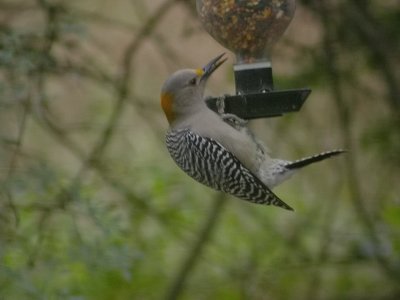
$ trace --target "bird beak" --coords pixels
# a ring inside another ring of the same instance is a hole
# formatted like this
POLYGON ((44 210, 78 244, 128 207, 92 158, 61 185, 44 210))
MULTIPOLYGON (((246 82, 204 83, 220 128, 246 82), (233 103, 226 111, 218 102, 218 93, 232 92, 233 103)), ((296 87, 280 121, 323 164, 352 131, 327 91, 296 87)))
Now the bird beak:
POLYGON ((227 60, 228 59, 224 57, 225 53, 223 53, 213 59, 206 65, 202 68, 203 73, 200 79, 201 81, 206 80, 210 77, 213 72, 227 60))

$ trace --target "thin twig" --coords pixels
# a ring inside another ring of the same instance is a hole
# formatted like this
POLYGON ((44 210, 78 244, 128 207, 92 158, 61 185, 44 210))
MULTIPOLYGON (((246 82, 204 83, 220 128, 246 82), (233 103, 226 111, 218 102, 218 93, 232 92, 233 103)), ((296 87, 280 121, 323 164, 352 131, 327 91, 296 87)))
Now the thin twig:
POLYGON ((170 0, 163 3, 149 18, 146 23, 127 47, 123 56, 121 71, 121 79, 117 87, 117 100, 110 117, 108 123, 98 139, 97 143, 93 148, 88 157, 88 162, 92 162, 98 159, 102 154, 114 133, 118 121, 131 91, 130 89, 133 85, 131 81, 133 76, 132 70, 132 64, 134 56, 143 42, 152 32, 156 27, 156 25, 175 3, 180 0, 170 0))
POLYGON ((74 8, 70 10, 71 15, 79 19, 83 19, 86 21, 96 22, 96 23, 108 26, 110 26, 126 30, 132 31, 137 29, 135 25, 116 19, 111 18, 107 16, 99 14, 95 12, 89 11, 75 7, 74 8))
MULTIPOLYGON (((13 153, 11 157, 10 163, 8 168, 6 181, 10 181, 14 173, 17 166, 19 156, 22 145, 24 135, 26 131, 26 127, 29 108, 26 102, 22 107, 22 112, 17 137, 15 144, 15 148, 13 153)), ((11 210, 13 212, 15 219, 15 223, 17 227, 19 223, 19 216, 17 207, 15 206, 12 193, 9 188, 6 187, 6 191, 5 191, 11 210)))

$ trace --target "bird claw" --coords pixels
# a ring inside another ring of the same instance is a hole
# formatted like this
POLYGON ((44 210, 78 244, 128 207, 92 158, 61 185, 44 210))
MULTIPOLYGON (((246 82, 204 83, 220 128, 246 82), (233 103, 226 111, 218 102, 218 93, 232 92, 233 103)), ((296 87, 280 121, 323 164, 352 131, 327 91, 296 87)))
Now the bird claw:
POLYGON ((223 121, 227 123, 233 127, 239 130, 245 128, 248 122, 249 121, 240 118, 237 116, 233 114, 228 113, 226 114, 222 114, 220 115, 223 121))

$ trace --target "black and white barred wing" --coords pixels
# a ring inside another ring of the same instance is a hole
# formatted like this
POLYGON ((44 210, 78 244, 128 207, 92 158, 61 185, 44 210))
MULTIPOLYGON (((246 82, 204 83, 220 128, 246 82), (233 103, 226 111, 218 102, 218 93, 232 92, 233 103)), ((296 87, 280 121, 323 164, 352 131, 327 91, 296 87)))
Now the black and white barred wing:
POLYGON ((171 156, 180 168, 190 176, 199 182, 214 189, 222 191, 237 197, 254 203, 278 206, 287 209, 292 210, 293 209, 280 199, 236 158, 235 156, 219 143, 210 138, 203 137, 188 130, 180 130, 178 131, 170 131, 166 137, 166 144, 171 156))

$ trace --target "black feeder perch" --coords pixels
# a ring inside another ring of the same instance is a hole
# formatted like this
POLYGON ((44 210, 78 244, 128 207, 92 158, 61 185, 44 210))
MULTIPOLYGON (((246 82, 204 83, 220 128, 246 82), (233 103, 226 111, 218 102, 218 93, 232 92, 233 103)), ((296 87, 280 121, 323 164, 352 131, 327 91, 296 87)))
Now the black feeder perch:
POLYGON ((222 45, 235 53, 237 60, 234 68, 236 95, 227 95, 217 98, 210 98, 206 100, 209 108, 219 113, 233 114, 243 119, 250 119, 280 116, 286 113, 299 111, 311 91, 307 88, 283 90, 274 90, 272 70, 269 54, 271 49, 286 29, 293 17, 295 10, 295 0, 261 0, 251 1, 235 0, 231 1, 209 0, 196 0, 197 8, 200 19, 208 33, 222 45))

